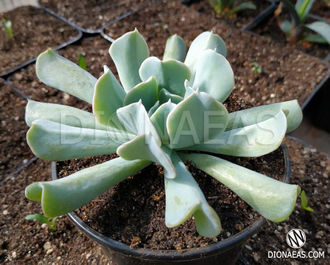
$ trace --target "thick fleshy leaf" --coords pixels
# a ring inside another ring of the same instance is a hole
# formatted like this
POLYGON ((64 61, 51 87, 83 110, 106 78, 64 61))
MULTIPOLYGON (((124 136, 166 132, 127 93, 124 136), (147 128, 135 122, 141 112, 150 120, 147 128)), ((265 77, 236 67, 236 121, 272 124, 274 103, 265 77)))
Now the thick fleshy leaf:
POLYGON ((95 117, 92 113, 68 106, 50 103, 45 103, 29 100, 26 107, 25 118, 26 123, 30 127, 33 121, 41 119, 48 120, 59 123, 76 127, 95 129, 106 130, 110 128, 98 123, 95 117))
POLYGON ((34 154, 40 158, 53 161, 60 161, 91 156, 115 153, 118 146, 125 142, 130 140, 131 136, 124 133, 110 132, 105 131, 74 127, 46 120, 37 120, 33 122, 27 134, 27 141, 34 154))
POLYGON ((180 157, 185 161, 189 159, 200 169, 216 179, 225 185, 239 196, 264 217, 274 222, 280 222, 286 220, 294 209, 297 197, 300 192, 300 186, 294 185, 286 184, 261 174, 216 157, 202 154, 180 154, 180 157))
POLYGON ((297 12, 301 22, 303 23, 306 19, 315 1, 316 0, 297 0, 295 7, 295 9, 297 12))
POLYGON ((165 50, 163 58, 163 61, 169 60, 170 59, 174 59, 183 62, 185 58, 186 52, 186 46, 184 40, 176 34, 172 36, 170 36, 167 40, 165 50))
POLYGON ((234 129, 240 128, 258 123, 266 120, 276 115, 281 108, 285 112, 287 121, 287 133, 292 131, 298 127, 301 122, 303 118, 302 111, 296 99, 289 101, 256 107, 248 109, 235 112, 229 114, 228 118, 228 122, 227 126, 226 131, 234 129))
POLYGON ((170 99, 173 103, 177 104, 183 100, 183 97, 171 93, 164 88, 165 89, 161 89, 159 93, 159 101, 160 105, 161 105, 169 101, 170 99))
POLYGON ((307 35, 303 35, 300 39, 300 41, 304 42, 308 42, 324 44, 328 44, 328 41, 323 37, 317 34, 309 34, 307 35))
POLYGON ((181 96, 183 96, 185 92, 184 83, 185 79, 190 79, 190 71, 188 67, 184 64, 178 61, 172 59, 162 62, 158 58, 154 57, 150 57, 143 62, 139 71, 141 79, 144 81, 148 80, 151 76, 155 77, 158 83, 159 91, 163 88, 167 89, 171 93, 181 96))
POLYGON ((228 114, 226 108, 219 102, 209 95, 203 92, 199 92, 198 89, 183 101, 179 103, 175 109, 169 114, 167 121, 167 128, 170 139, 170 148, 184 148, 210 140, 219 137, 223 132, 227 126, 228 114))
POLYGON ((190 85, 188 80, 185 80, 185 84, 184 82, 186 92, 185 93, 184 98, 187 98, 188 97, 196 91, 190 86, 190 85))
POLYGON ((140 99, 140 102, 130 104, 130 105, 121 108, 117 110, 118 119, 127 131, 132 133, 138 136, 144 134, 148 135, 151 134, 155 139, 158 146, 161 146, 161 141, 158 135, 157 131, 153 125, 140 99))
POLYGON ((143 82, 134 87, 126 96, 124 100, 124 106, 137 102, 142 99, 142 104, 143 104, 147 111, 158 101, 158 86, 157 81, 154 77, 150 77, 146 82, 143 82))
POLYGON ((191 147, 189 147, 189 150, 197 150, 226 155, 246 157, 255 157, 267 154, 277 149, 282 142, 286 132, 287 126, 286 117, 283 111, 281 109, 277 114, 271 118, 253 125, 227 131, 221 134, 219 138, 191 147))
POLYGON ((77 65, 63 57, 59 55, 51 49, 48 50, 40 54, 37 59, 36 66, 36 73, 39 79, 45 84, 70 94, 91 104, 93 100, 94 87, 97 79, 77 65))
POLYGON ((151 117, 158 108, 160 105, 159 101, 158 100, 154 105, 155 106, 152 106, 148 112, 148 116, 151 117))
POLYGON ((196 64, 199 59, 201 55, 204 51, 209 49, 214 50, 218 53, 226 57, 226 46, 224 42, 220 36, 211 32, 204 32, 197 36, 191 44, 191 45, 189 49, 184 63, 188 66, 191 72, 191 79, 187 79, 192 82, 193 82, 196 70, 196 64))
POLYGON ((128 92, 134 87, 141 82, 139 74, 139 69, 142 63, 145 59, 149 57, 149 50, 146 42, 141 34, 135 29, 134 31, 125 34, 119 38, 115 40, 113 44, 110 47, 109 52, 115 64, 122 84, 126 92, 128 92))
POLYGON ((170 139, 167 131, 166 124, 167 118, 170 112, 175 108, 176 104, 172 103, 170 99, 167 103, 161 105, 154 114, 150 118, 160 137, 162 142, 164 145, 168 145, 170 143, 170 139))
POLYGON ((315 32, 319 34, 330 44, 330 24, 326 22, 322 21, 316 21, 314 22, 309 24, 305 24, 305 28, 306 27, 315 32))
POLYGON ((172 160, 177 172, 177 177, 174 179, 165 178, 166 205, 165 220, 167 227, 175 227, 183 223, 193 215, 194 215, 197 230, 201 235, 209 237, 216 237, 221 231, 221 224, 217 213, 210 207, 205 198, 197 183, 175 152, 172 152, 172 160))
POLYGON ((117 154, 121 157, 126 160, 131 160, 142 159, 155 162, 163 166, 164 172, 168 178, 176 178, 176 171, 171 161, 167 155, 157 143, 154 137, 150 134, 143 134, 138 136, 132 140, 121 145, 117 150, 117 154))
POLYGON ((211 50, 205 50, 201 55, 199 59, 196 64, 196 70, 195 77, 193 85, 193 89, 199 88, 200 92, 205 92, 220 102, 224 102, 230 94, 234 86, 234 74, 232 69, 229 63, 224 56, 215 52, 211 50))
POLYGON ((54 217, 66 214, 86 204, 104 192, 117 184, 129 176, 134 174, 149 165, 149 161, 138 160, 132 161, 127 161, 121 158, 116 158, 109 161, 77 172, 67 177, 53 181, 43 182, 37 182, 30 185, 25 189, 25 194, 28 199, 41 202, 44 214, 49 217, 54 217))
POLYGON ((98 80, 95 86, 93 101, 93 112, 99 123, 106 125, 112 125, 115 123, 114 119, 116 119, 115 113, 117 109, 121 108, 123 106, 123 102, 126 95, 125 91, 123 89, 115 77, 110 70, 102 75, 98 80))

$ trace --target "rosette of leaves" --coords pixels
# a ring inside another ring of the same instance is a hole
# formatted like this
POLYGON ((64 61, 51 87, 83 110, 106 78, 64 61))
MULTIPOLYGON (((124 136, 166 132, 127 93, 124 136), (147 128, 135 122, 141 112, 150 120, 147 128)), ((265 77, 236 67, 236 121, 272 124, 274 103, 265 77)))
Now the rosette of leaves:
POLYGON ((197 183, 183 163, 190 159, 199 168, 226 185, 262 215, 268 219, 277 222, 285 220, 292 211, 299 192, 299 186, 286 184, 214 156, 210 154, 224 154, 233 156, 252 157, 262 156, 273 151, 279 147, 286 133, 296 128, 302 120, 302 112, 296 100, 228 113, 223 103, 232 91, 234 84, 234 76, 230 65, 226 59, 226 46, 219 36, 210 32, 201 33, 192 43, 186 56, 186 46, 183 40, 174 34, 167 41, 163 60, 149 56, 148 45, 136 29, 122 36, 112 44, 109 51, 117 69, 121 85, 107 66, 103 75, 97 79, 78 66, 50 50, 43 53, 37 59, 36 69, 39 79, 48 85, 68 93, 92 104, 93 113, 62 105, 29 101, 26 111, 26 121, 30 128, 27 134, 27 141, 33 152, 42 159, 60 161, 97 155, 116 153, 120 156, 107 162, 79 171, 67 177, 52 181, 33 183, 26 188, 26 195, 29 199, 41 202, 44 214, 48 217, 59 216, 70 212, 84 205, 129 176, 139 171, 154 162, 160 164, 164 170, 166 201, 165 223, 169 227, 178 226, 193 216, 199 233, 204 236, 213 237, 221 232, 220 218, 207 202, 197 183))
POLYGON ((319 43, 324 44, 330 44, 330 23, 323 21, 317 21, 307 24, 306 21, 311 10, 315 0, 297 0, 295 5, 289 0, 281 0, 281 2, 275 13, 280 29, 285 33, 288 41, 293 42, 302 41, 319 43), (288 19, 283 20, 280 16, 282 10, 283 4, 289 12, 292 21, 286 20, 288 19), (315 33, 309 33, 305 31, 308 30, 315 33))

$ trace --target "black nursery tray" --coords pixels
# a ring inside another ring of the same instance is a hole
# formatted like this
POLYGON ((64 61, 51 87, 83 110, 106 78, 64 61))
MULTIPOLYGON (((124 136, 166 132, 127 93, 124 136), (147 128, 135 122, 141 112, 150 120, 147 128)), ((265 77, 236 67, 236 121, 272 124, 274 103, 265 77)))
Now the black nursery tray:
POLYGON ((11 11, 1 12, 9 9, 4 5, 0 5, 0 12, 12 22, 12 27, 14 38, 10 38, 6 31, 1 26, 0 31, 0 50, 1 54, 0 77, 5 77, 23 67, 35 61, 38 54, 51 47, 56 50, 60 49, 79 40, 83 34, 78 30, 41 9, 34 6, 23 6, 15 8, 11 11))
POLYGON ((38 0, 39 5, 46 11, 53 15, 59 16, 63 20, 85 33, 94 34, 101 33, 102 29, 112 23, 128 15, 138 9, 143 7, 144 3, 148 2, 148 0, 98 0, 94 1, 88 0, 77 1, 61 0, 38 0))

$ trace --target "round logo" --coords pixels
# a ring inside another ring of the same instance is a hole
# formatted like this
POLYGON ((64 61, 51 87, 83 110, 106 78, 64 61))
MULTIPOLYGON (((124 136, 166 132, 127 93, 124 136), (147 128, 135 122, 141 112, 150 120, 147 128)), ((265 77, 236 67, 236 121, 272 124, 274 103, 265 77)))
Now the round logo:
POLYGON ((302 230, 298 229, 293 229, 289 231, 286 236, 286 241, 288 245, 292 248, 300 248, 305 244, 306 240, 306 236, 304 232, 302 230))

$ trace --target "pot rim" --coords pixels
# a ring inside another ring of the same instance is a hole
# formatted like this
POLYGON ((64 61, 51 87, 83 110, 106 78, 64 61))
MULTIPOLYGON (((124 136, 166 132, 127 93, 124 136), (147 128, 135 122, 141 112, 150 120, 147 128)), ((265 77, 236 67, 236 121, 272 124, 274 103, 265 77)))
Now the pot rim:
MULTIPOLYGON (((265 218, 261 217, 256 220, 248 227, 236 234, 228 238, 207 246, 203 247, 188 249, 181 253, 176 250, 159 250, 140 248, 136 249, 132 249, 127 245, 112 239, 101 234, 93 229, 84 222, 77 215, 74 211, 67 214, 70 220, 82 231, 89 237, 98 243, 102 246, 132 257, 151 260, 163 260, 174 259, 179 260, 196 259, 205 256, 212 256, 219 253, 224 252, 238 245, 243 244, 246 240, 254 235, 266 222, 265 218)), ((289 183, 290 175, 290 164, 288 150, 286 145, 283 141, 280 147, 281 147, 283 154, 285 172, 284 173, 283 182, 289 183)), ((52 180, 58 179, 57 178, 56 162, 51 162, 51 174, 52 180)))

